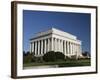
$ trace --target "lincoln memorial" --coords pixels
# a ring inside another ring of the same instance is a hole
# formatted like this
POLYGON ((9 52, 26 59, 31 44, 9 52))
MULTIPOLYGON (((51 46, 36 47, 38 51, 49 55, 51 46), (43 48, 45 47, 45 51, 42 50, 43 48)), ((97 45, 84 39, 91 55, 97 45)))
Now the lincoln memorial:
POLYGON ((50 29, 49 30, 37 33, 34 37, 30 39, 30 53, 34 53, 34 56, 39 57, 43 56, 45 54, 50 51, 61 52, 66 56, 70 57, 74 55, 78 57, 81 57, 82 55, 82 42, 76 38, 78 37, 74 35, 68 33, 55 28, 52 28, 50 29))

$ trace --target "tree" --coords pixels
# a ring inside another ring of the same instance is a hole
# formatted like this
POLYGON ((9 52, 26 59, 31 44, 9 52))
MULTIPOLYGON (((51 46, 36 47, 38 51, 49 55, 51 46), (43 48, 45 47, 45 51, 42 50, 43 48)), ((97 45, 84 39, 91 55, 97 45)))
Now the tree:
POLYGON ((81 54, 86 57, 89 56, 89 52, 85 51, 85 52, 81 54))
POLYGON ((26 54, 24 50, 23 52, 23 56, 26 56, 26 54))
POLYGON ((25 53, 23 51, 24 56, 23 57, 23 62, 26 63, 30 63, 36 61, 33 59, 35 59, 32 53, 31 55, 29 51, 25 53))
POLYGON ((44 53, 43 60, 47 62, 51 62, 55 61, 64 60, 64 56, 65 57, 63 53, 59 52, 49 51, 51 52, 47 52, 45 55, 44 53))
POLYGON ((25 53, 28 55, 31 53, 28 51, 25 53))
POLYGON ((51 61, 55 61, 55 52, 53 51, 49 51, 51 52, 47 52, 45 55, 44 53, 43 60, 47 62, 51 61))
POLYGON ((57 61, 60 60, 64 60, 65 56, 62 52, 55 52, 56 59, 57 61))

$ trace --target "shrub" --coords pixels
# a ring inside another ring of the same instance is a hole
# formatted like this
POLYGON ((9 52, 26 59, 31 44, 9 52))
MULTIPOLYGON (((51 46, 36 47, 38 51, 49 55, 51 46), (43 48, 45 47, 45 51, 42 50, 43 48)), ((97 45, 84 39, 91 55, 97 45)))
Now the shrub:
POLYGON ((71 57, 66 56, 65 58, 66 62, 67 60, 71 60, 71 57))
POLYGON ((28 63, 31 62, 31 55, 29 53, 28 55, 23 57, 23 61, 24 63, 28 63))
POLYGON ((76 55, 72 55, 71 58, 72 59, 77 59, 77 56, 76 55))
POLYGON ((35 62, 35 58, 33 54, 34 53, 31 53, 27 52, 27 53, 23 55, 23 63, 26 63, 35 62))
POLYGON ((60 60, 64 60, 65 56, 62 52, 55 52, 56 59, 57 61, 60 60))
POLYGON ((55 52, 53 51, 49 51, 51 52, 47 52, 45 55, 44 53, 43 60, 47 62, 51 61, 55 61, 55 52))
POLYGON ((86 51, 81 54, 85 57, 90 57, 90 53, 86 51))
POLYGON ((43 57, 43 60, 47 62, 51 62, 55 61, 64 60, 64 56, 65 57, 63 53, 59 52, 49 51, 51 52, 47 52, 43 57))

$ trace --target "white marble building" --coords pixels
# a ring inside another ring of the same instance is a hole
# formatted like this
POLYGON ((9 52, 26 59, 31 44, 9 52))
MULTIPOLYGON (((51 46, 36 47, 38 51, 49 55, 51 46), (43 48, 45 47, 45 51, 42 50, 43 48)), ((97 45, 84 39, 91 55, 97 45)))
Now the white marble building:
POLYGON ((34 56, 39 57, 44 56, 42 55, 46 54, 46 52, 50 51, 61 52, 66 56, 71 57, 72 55, 76 55, 77 57, 82 56, 82 48, 81 44, 82 45, 81 41, 77 39, 77 37, 73 35, 63 31, 53 28, 50 28, 52 29, 43 32, 37 33, 36 36, 30 39, 30 52, 35 54, 34 55, 34 56))

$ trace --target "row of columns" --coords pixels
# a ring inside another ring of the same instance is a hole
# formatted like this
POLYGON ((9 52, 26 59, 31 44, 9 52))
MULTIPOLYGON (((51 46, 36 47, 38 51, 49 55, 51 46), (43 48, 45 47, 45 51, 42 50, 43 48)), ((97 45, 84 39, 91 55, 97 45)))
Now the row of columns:
POLYGON ((81 45, 68 41, 55 38, 52 37, 52 38, 45 39, 31 42, 30 47, 30 52, 34 52, 34 55, 37 56, 41 56, 45 54, 45 53, 49 51, 53 51, 58 52, 56 51, 60 52, 65 53, 63 54, 67 56, 68 54, 68 56, 73 55, 79 55, 81 52, 81 45))

